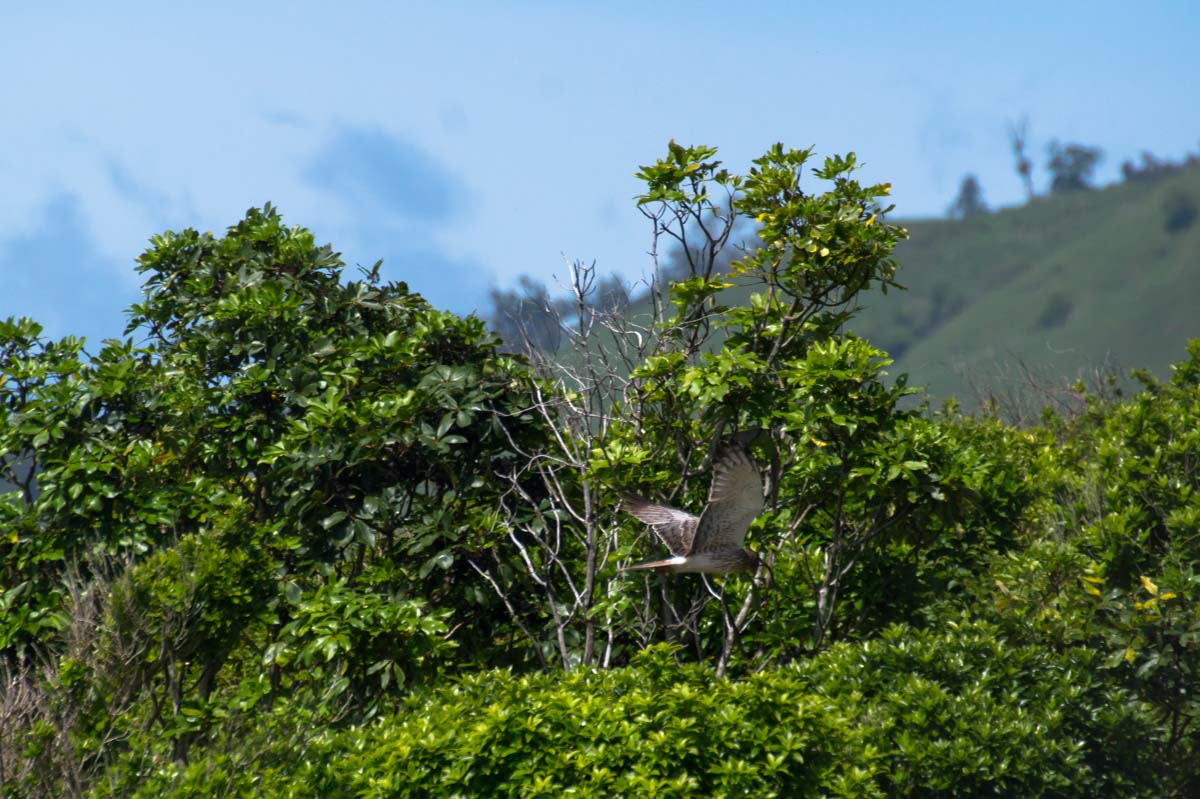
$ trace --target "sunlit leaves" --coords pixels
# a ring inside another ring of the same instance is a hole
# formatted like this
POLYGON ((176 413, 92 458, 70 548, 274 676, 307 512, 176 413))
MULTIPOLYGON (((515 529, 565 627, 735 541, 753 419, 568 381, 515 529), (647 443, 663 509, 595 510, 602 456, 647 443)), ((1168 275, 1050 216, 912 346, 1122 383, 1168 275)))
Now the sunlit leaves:
MULTIPOLYGON (((1133 744, 1154 730, 1144 708, 1098 680, 1085 652, 1059 654, 1032 646, 1010 646, 988 625, 963 622, 935 630, 890 627, 875 641, 840 646, 793 667, 768 670, 736 681, 717 680, 705 666, 678 663, 671 647, 650 647, 624 669, 556 675, 516 675, 504 670, 481 673, 418 695, 395 713, 383 714, 372 724, 322 732, 306 749, 305 761, 265 775, 256 786, 267 796, 346 791, 363 797, 597 795, 620 797, 721 795, 886 797, 1012 795, 1150 796, 1159 785, 1152 756, 1133 744)), ((211 768, 179 774, 193 794, 211 793, 223 780, 249 785, 249 777, 225 776, 211 768)))
POLYGON ((649 166, 643 166, 635 176, 645 183, 646 191, 636 198, 639 205, 657 202, 672 203, 685 203, 705 198, 710 190, 710 183, 731 192, 737 189, 739 179, 720 169, 720 161, 715 160, 716 148, 703 146, 685 147, 672 141, 668 144, 668 156, 649 166))

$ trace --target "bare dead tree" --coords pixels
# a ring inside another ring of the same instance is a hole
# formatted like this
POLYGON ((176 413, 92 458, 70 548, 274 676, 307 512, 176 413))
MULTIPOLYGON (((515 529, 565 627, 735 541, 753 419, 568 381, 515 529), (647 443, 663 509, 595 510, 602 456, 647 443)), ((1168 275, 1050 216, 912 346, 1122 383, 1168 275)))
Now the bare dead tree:
POLYGON ((54 652, 40 651, 20 662, 0 662, 0 794, 10 782, 32 792, 28 795, 84 797, 97 776, 114 763, 129 733, 115 726, 102 727, 88 726, 86 734, 94 738, 83 752, 76 745, 86 723, 80 716, 89 702, 65 700, 72 690, 84 690, 105 704, 108 719, 116 718, 132 708, 136 693, 133 665, 143 654, 112 646, 107 637, 108 599, 112 585, 125 565, 117 561, 94 559, 83 569, 69 569, 64 581, 66 625, 61 634, 61 650, 54 652), (67 674, 62 665, 68 663, 78 672, 67 674), (80 684, 80 673, 87 673, 87 680, 80 684), (30 747, 36 737, 40 744, 30 747))
POLYGON ((545 311, 559 320, 564 345, 552 352, 526 346, 534 375, 534 405, 526 411, 539 415, 553 434, 549 448, 523 452, 516 441, 509 442, 519 455, 509 473, 502 517, 495 532, 507 539, 508 547, 494 548, 472 566, 499 598, 543 664, 547 646, 564 670, 578 665, 608 667, 623 643, 643 646, 663 638, 701 649, 701 618, 713 601, 721 606, 724 630, 717 659, 718 673, 726 672, 742 632, 752 622, 763 575, 756 576, 748 588, 737 578, 714 585, 696 580, 618 574, 618 565, 629 560, 636 542, 621 538, 632 526, 620 516, 614 488, 601 476, 618 455, 611 450, 615 427, 640 433, 648 427, 671 431, 669 437, 642 441, 658 460, 679 465, 679 477, 667 499, 687 493, 694 480, 705 479, 725 419, 716 420, 717 430, 710 440, 696 441, 688 430, 696 420, 670 418, 678 409, 660 406, 652 397, 652 381, 634 375, 652 356, 678 352, 691 364, 711 346, 713 302, 679 310, 670 303, 668 279, 714 278, 737 223, 731 195, 720 204, 682 208, 663 205, 641 209, 652 225, 651 274, 644 284, 651 309, 640 315, 616 303, 595 302, 594 294, 605 289, 593 263, 569 262, 565 286, 570 302, 548 302, 545 311), (545 630, 522 614, 514 591, 533 585, 549 617, 545 630), (523 567, 523 579, 506 578, 506 557, 523 567), (667 268, 668 257, 676 260, 676 268, 667 268))
MULTIPOLYGON (((618 590, 615 564, 621 550, 615 509, 602 484, 593 475, 592 461, 614 422, 612 408, 632 394, 630 374, 656 344, 652 327, 627 318, 616 309, 606 310, 592 302, 597 285, 595 264, 568 263, 572 304, 569 314, 558 308, 546 308, 559 322, 568 345, 550 354, 532 346, 528 350, 535 378, 531 384, 536 403, 527 411, 539 415, 552 434, 550 446, 538 451, 524 451, 515 439, 509 442, 519 456, 505 478, 509 487, 502 499, 504 513, 498 525, 525 572, 526 583, 536 587, 550 615, 553 645, 562 668, 610 664, 613 656, 615 632, 611 613, 599 617, 594 610, 618 590)), ((512 580, 505 580, 505 554, 493 547, 489 562, 474 562, 473 567, 496 592, 536 652, 542 649, 539 632, 517 612, 512 580)))
POLYGON ((1008 132, 1010 144, 1015 160, 1015 168, 1024 185, 1028 201, 1033 199, 1035 195, 1032 179, 1032 162, 1026 154, 1026 148, 1028 141, 1028 118, 1023 116, 1017 123, 1009 123, 1008 132))
POLYGON ((1074 418, 1086 408, 1088 398, 1107 405, 1121 396, 1120 366, 1111 358, 1080 367, 1073 378, 1046 366, 1039 367, 1012 353, 1007 359, 996 362, 990 370, 969 371, 965 374, 977 410, 1017 427, 1030 427, 1040 423, 1043 412, 1047 410, 1065 418, 1074 418))
MULTIPOLYGON (((668 320, 668 294, 670 279, 696 277, 709 280, 714 277, 722 256, 739 226, 732 194, 728 194, 718 202, 693 204, 686 203, 674 204, 661 203, 640 206, 639 210, 652 226, 652 246, 649 252, 653 267, 650 289, 655 321, 661 326, 668 320), (673 256, 674 268, 667 268, 663 255, 673 256), (664 254, 661 245, 665 240, 672 248, 664 254)), ((707 308, 702 305, 691 309, 687 315, 676 319, 675 326, 686 335, 685 352, 695 353, 711 333, 707 308)))

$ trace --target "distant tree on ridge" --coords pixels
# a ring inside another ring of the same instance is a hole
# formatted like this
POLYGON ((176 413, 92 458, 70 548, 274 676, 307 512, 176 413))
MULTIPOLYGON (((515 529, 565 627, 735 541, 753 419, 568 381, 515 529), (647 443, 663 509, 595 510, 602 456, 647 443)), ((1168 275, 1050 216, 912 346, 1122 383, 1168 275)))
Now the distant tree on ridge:
POLYGON ((965 219, 985 213, 989 210, 983 198, 982 187, 974 174, 966 174, 962 180, 957 198, 948 209, 949 215, 954 218, 965 219))
POLYGON ((1093 174, 1096 167, 1103 157, 1103 153, 1101 149, 1078 144, 1062 144, 1053 140, 1048 146, 1049 159, 1047 165, 1052 177, 1050 189, 1054 193, 1091 189, 1093 174))

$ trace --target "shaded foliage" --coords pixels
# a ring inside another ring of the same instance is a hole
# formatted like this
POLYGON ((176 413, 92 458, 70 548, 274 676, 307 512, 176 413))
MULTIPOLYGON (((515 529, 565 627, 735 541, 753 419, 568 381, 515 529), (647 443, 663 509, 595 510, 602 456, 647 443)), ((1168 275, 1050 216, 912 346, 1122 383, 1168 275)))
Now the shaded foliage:
POLYGON ((1170 194, 1163 202, 1164 228, 1169 234, 1179 234, 1192 226, 1200 212, 1196 201, 1192 196, 1181 191, 1177 191, 1170 194))

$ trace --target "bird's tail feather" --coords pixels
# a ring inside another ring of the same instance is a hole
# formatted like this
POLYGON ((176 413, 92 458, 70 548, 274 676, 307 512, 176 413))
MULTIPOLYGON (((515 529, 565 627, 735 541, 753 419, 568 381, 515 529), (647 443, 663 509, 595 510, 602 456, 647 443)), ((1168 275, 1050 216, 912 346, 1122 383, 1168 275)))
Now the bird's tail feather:
POLYGON ((675 557, 667 559, 647 562, 624 567, 620 571, 645 570, 652 570, 662 573, 667 573, 677 571, 677 567, 685 562, 687 558, 681 557, 675 557))

